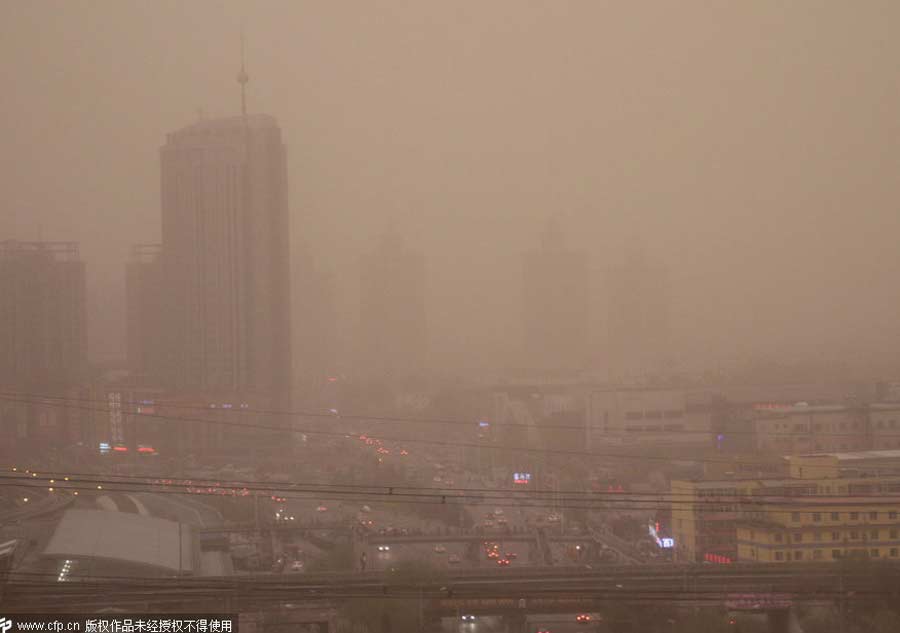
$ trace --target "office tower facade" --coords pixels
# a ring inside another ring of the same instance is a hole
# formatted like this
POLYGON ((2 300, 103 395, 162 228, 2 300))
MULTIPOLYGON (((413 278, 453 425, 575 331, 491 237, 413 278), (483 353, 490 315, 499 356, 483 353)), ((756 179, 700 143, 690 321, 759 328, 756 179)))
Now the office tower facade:
POLYGON ((559 224, 551 220, 542 235, 540 249, 525 254, 523 269, 524 293, 524 346, 527 368, 543 370, 577 370, 582 368, 587 360, 588 316, 588 281, 587 260, 584 253, 567 249, 559 224))
POLYGON ((629 245, 623 264, 612 270, 609 278, 608 317, 609 334, 608 349, 609 363, 613 377, 627 381, 647 379, 664 373, 670 358, 669 306, 667 275, 665 269, 649 260, 641 243, 636 241, 629 245))
POLYGON ((160 244, 145 244, 133 246, 130 259, 126 266, 126 351, 129 370, 136 379, 150 385, 163 386, 166 381, 163 350, 165 312, 172 308, 168 304, 163 274, 163 263, 160 244))
POLYGON ((163 243, 161 252, 167 299, 165 369, 172 386, 182 392, 255 395, 274 406, 288 407, 291 381, 289 228, 285 147, 276 120, 268 115, 248 115, 214 120, 202 120, 170 134, 161 150, 162 233, 163 243))
POLYGON ((78 245, 71 242, 30 242, 0 241, 0 384, 37 393, 55 392, 72 386, 84 377, 87 361, 86 310, 85 306, 86 288, 85 265, 80 259, 78 245))
POLYGON ((361 259, 360 314, 360 362, 365 371, 388 378, 400 378, 417 375, 425 366, 427 355, 427 332, 425 290, 426 280, 426 267, 423 255, 408 248, 397 233, 389 231, 381 240, 376 250, 361 259))

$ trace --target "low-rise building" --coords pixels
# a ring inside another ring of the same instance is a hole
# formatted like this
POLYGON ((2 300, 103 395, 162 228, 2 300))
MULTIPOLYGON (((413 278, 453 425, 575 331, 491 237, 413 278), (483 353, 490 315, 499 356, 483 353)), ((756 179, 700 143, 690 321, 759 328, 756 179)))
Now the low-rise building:
POLYGON ((677 560, 688 562, 770 562, 834 560, 846 557, 899 558, 900 547, 900 450, 818 454, 786 457, 788 472, 786 477, 690 481, 673 481, 671 487, 672 518, 677 560))

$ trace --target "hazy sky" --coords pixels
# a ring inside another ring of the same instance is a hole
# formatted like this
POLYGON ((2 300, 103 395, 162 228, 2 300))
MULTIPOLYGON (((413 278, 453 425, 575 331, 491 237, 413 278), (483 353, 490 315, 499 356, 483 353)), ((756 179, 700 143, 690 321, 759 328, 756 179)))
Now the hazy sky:
POLYGON ((670 268, 678 349, 689 357, 717 359, 749 354, 854 355, 897 349, 900 204, 900 1, 637 2, 489 0, 449 2, 414 0, 217 2, 194 0, 0 0, 0 192, 0 238, 78 240, 89 267, 93 347, 99 355, 121 353, 124 263, 131 243, 159 240, 159 148, 166 132, 193 121, 201 107, 210 117, 238 112, 239 24, 246 29, 250 110, 278 117, 288 146, 293 235, 310 243, 318 260, 338 275, 346 325, 353 323, 358 254, 371 247, 390 219, 429 257, 431 333, 436 364, 477 365, 511 353, 520 334, 520 254, 535 244, 546 217, 560 212, 572 244, 589 251, 595 274, 596 332, 604 328, 602 271, 621 257, 621 244, 635 230, 670 268))

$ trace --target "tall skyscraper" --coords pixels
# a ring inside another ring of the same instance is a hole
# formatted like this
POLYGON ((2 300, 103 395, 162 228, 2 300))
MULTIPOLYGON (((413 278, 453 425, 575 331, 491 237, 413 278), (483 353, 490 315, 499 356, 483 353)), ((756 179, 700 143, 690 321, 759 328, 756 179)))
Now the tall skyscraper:
POLYGON ((270 115, 246 115, 215 120, 202 120, 169 134, 161 155, 163 265, 166 290, 166 371, 177 389, 184 391, 255 395, 281 407, 288 407, 291 377, 289 217, 287 195, 286 152, 277 123, 270 115))
POLYGON ((390 378, 402 378, 416 375, 426 364, 427 336, 425 290, 426 280, 425 260, 422 254, 408 248, 398 233, 389 230, 382 238, 376 250, 361 259, 360 316, 361 364, 365 371, 390 378))
POLYGON ((166 379, 164 349, 161 343, 165 336, 164 325, 166 311, 171 309, 167 298, 160 244, 142 244, 133 246, 130 260, 126 267, 126 348, 128 367, 138 380, 154 386, 166 386, 166 379))
POLYGON ((54 393, 72 386, 84 378, 87 360, 86 310, 85 306, 86 288, 85 265, 80 259, 78 245, 72 242, 30 242, 0 241, 0 385, 28 390, 34 393, 54 393))
POLYGON ((541 248, 525 254, 523 269, 524 293, 524 346, 526 367, 530 369, 561 371, 582 369, 587 359, 588 293, 587 259, 583 253, 567 249, 560 225, 552 219, 547 225, 541 239, 541 248))
POLYGON ((609 314, 609 359, 612 376, 624 380, 642 380, 663 374, 666 370, 670 355, 669 310, 667 273, 664 268, 654 263, 648 258, 640 241, 634 240, 628 245, 623 265, 613 269, 610 275, 609 314))

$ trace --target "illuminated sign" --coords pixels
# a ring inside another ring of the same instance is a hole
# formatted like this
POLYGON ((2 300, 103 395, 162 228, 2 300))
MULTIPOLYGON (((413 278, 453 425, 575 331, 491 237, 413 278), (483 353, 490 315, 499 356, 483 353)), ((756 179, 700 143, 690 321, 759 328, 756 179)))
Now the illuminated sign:
POLYGON ((659 534, 660 530, 660 526, 659 522, 648 524, 648 531, 650 535, 655 541, 660 548, 666 549, 670 549, 674 547, 674 538, 662 537, 659 534))
POLYGON ((529 484, 531 480, 531 473, 517 473, 519 472, 513 474, 514 484, 529 484))
POLYGON ((490 423, 488 421, 482 420, 478 422, 479 427, 484 428, 489 427, 490 425, 490 423))
POLYGON ((100 444, 99 442, 99 450, 101 454, 105 454, 109 453, 111 449, 110 444, 105 442, 101 442, 100 444))
POLYGON ((711 563, 722 564, 730 564, 734 562, 730 557, 722 555, 710 553, 706 553, 704 557, 705 560, 711 563))

